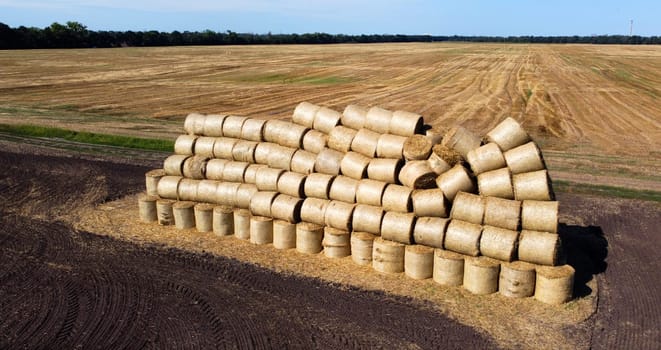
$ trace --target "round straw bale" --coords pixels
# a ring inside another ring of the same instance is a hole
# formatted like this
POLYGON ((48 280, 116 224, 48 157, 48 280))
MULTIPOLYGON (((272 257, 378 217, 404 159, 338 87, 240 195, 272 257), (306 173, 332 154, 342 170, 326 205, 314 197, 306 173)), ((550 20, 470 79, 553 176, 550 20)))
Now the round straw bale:
POLYGON ((301 253, 308 254, 318 254, 322 249, 322 243, 324 232, 324 227, 313 223, 301 222, 296 225, 296 250, 301 253))
POLYGON ((521 209, 521 223, 522 229, 527 230, 540 231, 544 232, 557 233, 558 223, 558 217, 559 203, 556 201, 542 201, 524 200, 521 209))
POLYGON ((483 221, 484 225, 488 225, 502 228, 510 230, 518 231, 521 213, 521 202, 519 201, 503 199, 495 197, 485 197, 484 202, 485 208, 483 221))
POLYGON ((356 105, 350 104, 352 105, 347 105, 343 112, 341 119, 341 124, 353 129, 358 130, 364 127, 367 113, 368 109, 362 106, 356 105))
POLYGON ((442 217, 444 218, 448 216, 448 210, 447 201, 441 189, 425 189, 423 190, 416 190, 412 192, 412 200, 413 210, 416 215, 420 217, 442 217))
POLYGON ((390 123, 393 117, 393 112, 376 106, 369 109, 366 115, 365 124, 365 128, 381 134, 389 133, 390 123))
POLYGON ((446 147, 455 150, 465 158, 471 150, 478 148, 481 144, 480 138, 468 130, 461 126, 456 126, 448 131, 444 136, 441 144, 446 147))
POLYGON ((291 168, 291 163, 294 153, 298 150, 295 148, 287 147, 283 146, 279 146, 273 148, 267 163, 271 168, 283 169, 289 171, 291 168))
POLYGON ((194 145, 194 154, 201 156, 213 157, 213 150, 216 139, 215 137, 199 137, 196 141, 194 145))
POLYGON ((354 231, 367 232, 376 235, 381 235, 381 225, 384 214, 384 210, 380 207, 362 204, 357 204, 354 210, 352 220, 352 226, 354 231))
POLYGON ((163 178, 166 174, 164 169, 155 169, 148 171, 145 175, 146 194, 156 196, 159 194, 157 190, 159 181, 163 178))
POLYGON ((308 102, 300 102, 295 108, 292 117, 293 122, 306 127, 312 128, 314 123, 316 113, 321 107, 317 105, 312 104, 308 102))
POLYGON ((174 199, 178 199, 178 188, 181 181, 183 177, 177 176, 164 176, 159 182, 157 187, 157 191, 158 195, 162 198, 174 199))
POLYGON ((479 225, 483 222, 485 207, 485 201, 483 197, 473 194, 464 192, 460 192, 456 195, 450 214, 451 218, 468 222, 479 225))
POLYGON ((351 231, 352 220, 355 204, 351 204, 340 201, 335 200, 331 200, 326 209, 324 217, 324 221, 325 225, 331 227, 348 231, 351 231))
POLYGON ((250 219, 251 215, 249 210, 245 209, 234 209, 234 233, 235 237, 245 240, 250 240, 250 219))
POLYGON ((342 174, 355 179, 361 179, 367 176, 367 169, 371 159, 357 152, 347 152, 342 159, 340 165, 340 169, 342 174))
POLYGON ((223 181, 231 182, 235 182, 239 183, 244 181, 244 177, 246 170, 250 163, 245 162, 241 162, 234 161, 225 163, 223 170, 222 177, 223 181))
POLYGON ((230 235, 234 234, 234 217, 232 208, 228 206, 217 206, 213 208, 212 228, 214 234, 218 236, 223 236, 230 235))
POLYGON ((239 141, 238 139, 223 137, 218 137, 215 141, 213 150, 213 154, 214 158, 222 159, 233 160, 232 151, 235 145, 239 141))
POLYGON ((537 145, 533 141, 509 150, 504 153, 504 157, 507 165, 513 174, 531 172, 545 169, 546 167, 542 154, 537 145))
POLYGON ((500 268, 500 264, 498 261, 483 256, 481 257, 473 257, 465 259, 464 270, 463 288, 474 294, 481 295, 491 294, 498 291, 498 284, 500 268))
POLYGON ((480 194, 484 196, 504 198, 505 199, 514 199, 514 194, 512 184, 512 177, 509 168, 502 168, 500 169, 494 170, 482 173, 477 176, 478 189, 480 194))
MULTIPOLYGON (((264 164, 249 164, 244 174, 244 182, 248 184, 254 184, 256 183, 256 179, 257 171, 260 169, 264 168, 268 168, 268 166, 264 164)), ((208 165, 207 168, 208 170, 208 165)))
POLYGON ((196 203, 189 201, 178 201, 172 205, 175 227, 178 229, 187 229, 195 227, 194 204, 196 203))
POLYGON ((302 174, 310 174, 314 172, 314 166, 316 162, 316 157, 317 155, 311 152, 305 151, 301 149, 297 149, 292 158, 290 164, 291 171, 302 174))
POLYGON ((535 288, 535 282, 536 276, 535 265, 520 261, 516 261, 509 263, 501 263, 501 269, 499 279, 499 293, 504 296, 511 298, 523 298, 533 296, 535 288))
POLYGON ((252 196, 250 202, 250 210, 252 215, 261 216, 271 217, 271 207, 274 200, 278 193, 274 191, 259 191, 252 196))
POLYGON ((414 161, 409 161, 401 168, 398 179, 404 185, 414 189, 427 189, 436 187, 436 182, 435 182, 437 175, 431 168, 426 160, 418 160, 414 161))
POLYGON ((259 143, 254 141, 239 140, 234 146, 232 150, 232 156, 233 160, 243 162, 251 163, 255 163, 255 149, 259 143))
POLYGON ((459 220, 451 220, 446 230, 444 241, 444 247, 445 249, 471 256, 476 256, 480 254, 479 246, 482 228, 480 225, 474 224, 459 220))
POLYGON ((323 247, 325 256, 331 258, 340 258, 345 257, 351 255, 351 247, 350 240, 351 236, 350 232, 329 227, 324 227, 324 236, 322 242, 323 247))
POLYGON ((204 115, 200 115, 197 119, 196 117, 193 127, 193 130, 194 134, 199 135, 204 135, 205 127, 207 122, 208 116, 204 115))
POLYGON ((520 200, 528 200, 551 201, 555 199, 555 196, 551 187, 551 182, 546 170, 532 172, 513 175, 512 180, 515 199, 520 200))
POLYGON ((260 245, 268 244, 273 242, 273 219, 269 217, 257 216, 252 216, 250 219, 250 243, 260 245))
POLYGON ((267 167, 265 168, 261 168, 257 170, 255 184, 260 191, 278 191, 278 181, 280 177, 286 171, 281 169, 267 167))
POLYGON ((375 158, 379 138, 381 134, 367 129, 359 129, 356 134, 352 142, 351 146, 351 150, 359 153, 371 158, 375 158))
POLYGON ((480 253, 485 256, 504 261, 511 261, 515 258, 517 250, 519 233, 516 231, 485 225, 482 230, 482 234, 480 240, 480 253))
POLYGON ((283 220, 292 223, 296 223, 301 221, 301 209, 303 201, 302 199, 283 194, 278 194, 275 198, 272 203, 271 208, 271 216, 275 219, 283 220))
POLYGON ((326 149, 328 139, 328 135, 316 130, 309 130, 303 137, 303 149, 310 152, 315 153, 320 153, 325 147, 326 149))
POLYGON ((322 107, 316 112, 313 124, 313 128, 321 132, 328 134, 332 131, 333 128, 339 124, 342 116, 339 112, 333 110, 326 107, 322 107))
POLYGON ((384 273, 399 273, 404 272, 404 265, 405 245, 397 242, 387 240, 380 237, 376 237, 373 242, 372 261, 372 266, 376 271, 384 273))
POLYGON ((223 173, 225 166, 229 161, 225 159, 210 159, 207 163, 206 167, 206 171, 205 175, 207 179, 214 180, 223 180, 223 173))
POLYGON ((239 139, 241 136, 242 127, 245 122, 248 118, 241 116, 234 116, 230 115, 225 118, 222 126, 223 136, 228 137, 239 139))
POLYGON ((429 159, 427 160, 431 169, 438 175, 442 174, 447 171, 451 169, 451 167, 446 161, 436 154, 437 153, 432 152, 430 155, 429 159))
POLYGON ((408 161, 411 160, 427 160, 432 152, 432 146, 431 141, 422 135, 414 135, 408 137, 404 144, 403 153, 404 158, 408 161))
POLYGON ((340 175, 335 178, 331 186, 329 196, 331 200, 337 200, 342 201, 348 203, 355 203, 356 195, 357 188, 360 181, 349 177, 340 175))
POLYGON ((236 206, 236 202, 237 194, 238 190, 241 185, 240 183, 228 182, 219 182, 217 187, 216 196, 217 203, 220 204, 230 206, 236 206))
POLYGON ((397 135, 387 134, 381 134, 378 139, 376 151, 376 156, 379 158, 386 158, 403 159, 403 155, 404 145, 407 140, 407 137, 397 135))
POLYGON ((205 119, 206 117, 207 116, 197 113, 189 113, 185 119, 184 124, 184 129, 187 134, 191 135, 195 134, 195 128, 198 119, 205 119))
POLYGON ((301 220, 312 223, 320 225, 325 225, 325 217, 326 211, 331 201, 325 199, 313 198, 306 198, 303 202, 301 208, 301 220))
POLYGON ((303 145, 303 141, 306 134, 311 130, 303 126, 291 123, 288 123, 288 126, 279 134, 276 142, 282 146, 300 149, 303 145))
POLYGON ((328 137, 328 147, 335 150, 342 152, 347 152, 350 150, 353 139, 358 131, 341 125, 338 125, 331 130, 328 137))
POLYGON ((451 202, 453 202, 457 193, 462 191, 465 192, 475 192, 475 185, 467 170, 461 164, 457 164, 451 169, 440 175, 436 180, 437 186, 442 190, 446 197, 451 202))
POLYGON ((446 218, 430 217, 417 217, 413 232, 413 239, 414 243, 438 248, 443 248, 443 242, 446 229, 450 220, 446 218))
POLYGON ((175 202, 175 200, 167 199, 158 199, 156 203, 156 207, 158 220, 158 224, 165 226, 174 224, 174 216, 172 206, 175 202))
POLYGON ((402 136, 413 136, 411 135, 422 133, 424 124, 423 117, 420 115, 415 113, 404 111, 395 111, 393 114, 389 124, 389 133, 402 136))
POLYGON ((281 220, 273 220, 273 244, 274 248, 282 250, 287 249, 296 248, 296 224, 281 220))
POLYGON ((573 296, 575 269, 569 265, 564 265, 555 267, 541 266, 536 267, 536 278, 534 298, 545 303, 555 305, 564 303, 571 300, 573 296))
POLYGON ((191 179, 183 178, 179 183, 177 190, 177 196, 179 200, 184 201, 197 201, 197 197, 198 197, 197 193, 198 185, 199 181, 191 179))
POLYGON ((429 128, 431 126, 423 126, 423 128, 428 127, 428 129, 424 132, 425 137, 427 137, 433 145, 436 145, 441 143, 443 138, 443 133, 439 131, 432 128, 429 128))
POLYGON ((526 230, 522 230, 520 236, 518 250, 518 256, 520 260, 541 265, 557 265, 560 259, 561 249, 561 242, 560 238, 557 234, 551 233, 526 230))
POLYGON ((334 150, 328 148, 324 148, 318 155, 315 164, 315 171, 318 172, 331 175, 338 175, 340 172, 340 167, 341 161, 344 156, 344 153, 334 150))
POLYGON ((407 245, 405 248, 404 269, 406 276, 417 280, 432 278, 433 272, 434 248, 421 245, 407 245))
POLYGON ((270 158, 275 149, 277 149, 281 146, 271 142, 261 142, 257 144, 255 149, 254 154, 255 163, 260 164, 264 164, 264 165, 268 164, 270 158))
POLYGON ((149 223, 157 221, 158 219, 156 203, 159 197, 145 194, 141 194, 138 198, 139 215, 140 221, 145 223, 149 223))
POLYGON ((250 208, 250 202, 253 195, 258 192, 257 187, 253 184, 239 184, 236 190, 236 193, 234 201, 234 205, 239 208, 246 209, 250 208))
POLYGON ((399 185, 392 184, 388 184, 385 189, 383 193, 382 200, 382 205, 385 211, 389 211, 406 213, 412 211, 412 189, 408 187, 399 185))
POLYGON ((175 154, 182 155, 194 155, 194 147, 198 136, 190 135, 179 135, 175 141, 174 150, 175 154))
POLYGON ((217 195, 217 189, 219 182, 212 180, 201 180, 197 186, 197 200, 201 202, 212 203, 217 203, 218 201, 216 197, 217 195))
POLYGON ((382 181, 367 179, 362 179, 359 183, 356 193, 356 200, 358 203, 370 205, 375 206, 382 206, 382 199, 385 189, 388 184, 382 181))
POLYGON ((498 145, 503 152, 524 144, 530 141, 530 137, 520 124, 515 119, 508 117, 497 125, 497 126, 487 133, 485 140, 488 142, 492 142, 498 145))
POLYGON ((206 136, 213 137, 219 137, 223 136, 222 128, 226 115, 219 115, 213 114, 211 115, 207 115, 203 123, 202 127, 200 129, 199 122, 196 126, 196 132, 202 130, 201 134, 206 136))
POLYGON ((183 176, 183 170, 184 162, 191 156, 187 155, 171 155, 164 160, 163 167, 166 175, 177 176, 183 176))
POLYGON ((506 167, 505 159, 501 150, 495 143, 489 143, 468 152, 466 159, 474 173, 474 174, 478 175, 485 172, 506 167))
POLYGON ((432 154, 430 155, 430 159, 434 155, 442 160, 450 167, 460 164, 464 162, 464 157, 460 153, 455 150, 448 147, 442 144, 437 144, 432 147, 432 154))
POLYGON ((319 173, 312 173, 307 176, 304 186, 305 197, 311 197, 325 199, 329 199, 330 190, 333 182, 335 178, 335 176, 319 173))
POLYGON ((195 226, 198 232, 211 232, 213 229, 213 210, 214 206, 211 204, 203 203, 199 203, 194 205, 195 226))
POLYGON ((305 193, 304 190, 305 186, 306 176, 302 174, 293 172, 284 172, 278 180, 277 189, 278 192, 291 196, 301 198, 305 197, 305 193))
POLYGON ((188 178, 195 179, 204 179, 206 172, 206 166, 209 158, 205 156, 196 155, 185 159, 183 166, 183 176, 188 178))
POLYGON ((371 265, 372 261, 373 242, 376 236, 365 232, 353 232, 350 239, 352 260, 359 265, 371 265))
POLYGON ((277 119, 271 119, 266 122, 263 129, 263 139, 268 142, 277 144, 280 139, 282 138, 281 134, 292 124, 286 121, 277 119))
POLYGON ((451 251, 440 249, 434 249, 433 281, 441 285, 448 286, 461 286, 463 282, 465 256, 451 251))
POLYGON ((416 217, 411 213, 385 212, 382 222, 381 231, 381 236, 385 239, 406 244, 412 244, 412 238, 413 228, 415 224, 416 217))
POLYGON ((394 184, 398 183, 398 177, 401 169, 404 163, 401 159, 390 159, 372 158, 368 167, 368 176, 370 179, 382 181, 389 183, 394 184))
POLYGON ((251 118, 246 120, 242 126, 241 135, 241 139, 259 142, 263 141, 263 133, 264 127, 266 123, 266 120, 260 119, 253 119, 251 118))

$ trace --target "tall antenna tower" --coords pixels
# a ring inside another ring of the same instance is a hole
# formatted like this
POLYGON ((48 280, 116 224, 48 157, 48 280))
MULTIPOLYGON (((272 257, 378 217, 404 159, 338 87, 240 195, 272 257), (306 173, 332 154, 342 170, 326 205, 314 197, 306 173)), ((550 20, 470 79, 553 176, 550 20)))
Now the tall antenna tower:
POLYGON ((632 36, 633 30, 633 19, 630 19, 630 31, 629 36, 632 36))

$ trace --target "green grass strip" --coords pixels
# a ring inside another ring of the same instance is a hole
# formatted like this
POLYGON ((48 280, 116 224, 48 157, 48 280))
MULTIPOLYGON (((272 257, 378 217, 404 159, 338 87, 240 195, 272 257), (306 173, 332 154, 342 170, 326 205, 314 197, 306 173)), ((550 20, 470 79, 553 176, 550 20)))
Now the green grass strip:
POLYGON ((137 149, 172 152, 175 142, 168 140, 153 139, 114 135, 102 134, 86 132, 81 132, 52 127, 47 127, 31 125, 18 125, 0 124, 0 132, 18 136, 48 138, 53 138, 82 143, 113 146, 137 149))
POLYGON ((661 202, 661 192, 650 190, 642 190, 603 185, 584 184, 559 180, 553 180, 553 188, 559 192, 569 193, 590 194, 611 197, 615 197, 631 199, 638 199, 650 201, 661 202))

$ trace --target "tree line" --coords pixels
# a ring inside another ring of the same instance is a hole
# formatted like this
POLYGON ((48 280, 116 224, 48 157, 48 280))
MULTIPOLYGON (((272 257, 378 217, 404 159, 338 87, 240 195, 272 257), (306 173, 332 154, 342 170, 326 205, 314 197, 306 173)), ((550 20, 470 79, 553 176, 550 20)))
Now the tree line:
POLYGON ((80 48, 96 48, 159 46, 215 45, 298 44, 375 43, 398 42, 441 42, 446 41, 469 42, 526 43, 575 43, 598 44, 661 44, 661 36, 596 35, 590 36, 458 36, 373 34, 369 35, 353 35, 318 33, 294 34, 265 34, 237 33, 229 30, 225 32, 217 32, 209 30, 192 32, 129 31, 98 31, 88 30, 86 26, 78 22, 69 21, 65 25, 56 22, 45 28, 19 26, 14 28, 0 22, 0 49, 80 48))

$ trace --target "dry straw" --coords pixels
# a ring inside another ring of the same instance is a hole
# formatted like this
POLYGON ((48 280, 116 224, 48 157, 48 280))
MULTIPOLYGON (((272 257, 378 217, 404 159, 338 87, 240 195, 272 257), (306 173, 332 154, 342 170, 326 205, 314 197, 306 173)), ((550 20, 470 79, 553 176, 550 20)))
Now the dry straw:
POLYGON ((213 223, 212 221, 213 228, 213 233, 218 236, 225 236, 234 234, 234 220, 233 211, 231 207, 227 206, 216 206, 213 210, 213 223))
POLYGON ((475 185, 471 177, 465 167, 460 164, 456 164, 453 168, 437 177, 436 182, 438 187, 442 190, 446 197, 450 202, 454 201, 456 194, 461 191, 466 192, 475 192, 475 185))
POLYGON ((241 136, 242 127, 245 122, 248 118, 241 116, 230 116, 225 117, 222 127, 223 132, 223 136, 228 137, 239 139, 241 136))
POLYGON ((322 243, 324 231, 324 227, 313 223, 301 222, 296 225, 296 250, 301 253, 308 254, 318 254, 322 249, 322 243))
POLYGON ((148 195, 157 196, 159 191, 157 190, 159 181, 163 178, 166 174, 164 169, 155 169, 148 171, 145 175, 145 182, 146 192, 148 195))
POLYGON ((340 175, 336 177, 331 186, 329 195, 330 199, 342 201, 348 203, 356 203, 356 192, 360 181, 349 177, 340 175))
POLYGON ((500 263, 496 260, 485 257, 474 257, 465 259, 463 287, 465 289, 473 294, 482 295, 491 294, 498 291, 498 284, 500 268, 500 263))
MULTIPOLYGON (((259 169, 268 168, 268 166, 263 164, 250 164, 246 169, 244 175, 244 182, 248 184, 255 184, 256 182, 256 178, 257 172, 259 169)), ((208 170, 208 166, 207 164, 207 168, 208 170)))
POLYGON ((183 178, 179 183, 177 190, 177 196, 179 200, 186 201, 197 201, 197 193, 198 185, 199 181, 191 179, 183 178))
POLYGON ((523 298, 533 296, 535 288, 535 282, 536 276, 535 265, 520 261, 515 261, 510 263, 502 263, 499 279, 499 293, 505 297, 514 298, 523 298))
POLYGON ((483 223, 485 208, 485 199, 479 195, 463 192, 459 192, 455 198, 450 214, 451 219, 460 220, 479 225, 483 223))
POLYGON ((416 218, 414 214, 410 213, 386 212, 383 217, 381 229, 381 236, 385 239, 405 244, 412 244, 413 228, 415 224, 416 218))
POLYGON ((493 226, 516 231, 519 227, 521 211, 521 201, 510 200, 493 197, 486 197, 484 200, 485 209, 483 223, 487 225, 493 226))
POLYGON ((248 209, 250 207, 250 203, 252 196, 258 192, 257 187, 253 184, 240 184, 237 188, 234 202, 236 207, 244 209, 248 209))
POLYGON ((382 181, 373 180, 369 179, 362 179, 359 183, 356 194, 356 199, 357 203, 370 205, 377 206, 382 206, 382 199, 385 189, 388 184, 382 181))
POLYGON ((226 182, 220 182, 217 187, 216 195, 217 203, 220 204, 230 206, 236 206, 237 191, 241 185, 240 183, 226 182))
POLYGON ((432 152, 432 146, 431 141, 422 135, 414 135, 408 137, 404 144, 403 153, 404 158, 408 161, 413 160, 427 160, 432 152))
POLYGON ((139 216, 141 222, 148 223, 154 222, 158 220, 156 201, 157 201, 159 197, 145 194, 141 194, 138 198, 139 216))
POLYGON ((267 121, 265 125, 264 124, 263 135, 264 141, 277 144, 281 138, 281 134, 291 123, 281 120, 276 119, 272 119, 267 121))
POLYGON ((213 157, 213 153, 214 145, 216 141, 216 137, 199 137, 196 141, 194 145, 194 154, 202 156, 213 157))
POLYGON ((342 174, 355 179, 361 179, 367 177, 367 169, 371 159, 357 152, 347 152, 342 159, 340 165, 340 169, 342 174))
POLYGON ((243 162, 251 163, 255 163, 255 149, 259 143, 254 141, 250 141, 240 140, 234 146, 232 150, 232 156, 233 160, 243 162))
POLYGON ((382 181, 394 184, 398 183, 398 179, 399 173, 402 167, 404 162, 399 159, 389 159, 373 158, 368 166, 368 176, 370 179, 382 181))
POLYGON ((432 278, 433 272, 434 249, 433 248, 421 245, 409 245, 405 247, 404 270, 406 275, 411 278, 420 280, 425 279, 432 278))
POLYGON ((331 130, 328 137, 328 147, 335 150, 342 152, 347 152, 350 150, 352 142, 357 132, 356 130, 340 125, 338 125, 331 130))
POLYGON ((183 170, 184 162, 191 156, 185 155, 172 155, 167 157, 164 161, 163 166, 164 172, 165 170, 166 175, 177 176, 183 176, 183 170))
POLYGON ((303 221, 321 225, 325 225, 325 217, 326 211, 331 201, 325 199, 311 198, 306 198, 303 202, 301 208, 301 220, 303 221))
POLYGON ((365 232, 377 235, 381 235, 381 225, 384 214, 384 210, 380 207, 362 204, 358 204, 354 209, 352 220, 352 226, 354 231, 365 232))
POLYGON ((351 236, 350 232, 329 227, 324 227, 324 236, 322 242, 324 253, 326 257, 333 258, 342 258, 351 255, 351 247, 350 240, 351 236))
POLYGON ((238 162, 234 161, 232 162, 225 163, 223 170, 222 177, 223 181, 231 182, 235 182, 239 183, 244 181, 244 177, 246 170, 250 163, 244 162, 238 162))
POLYGON ((551 267, 539 266, 536 270, 536 282, 534 298, 545 303, 555 305, 564 303, 571 300, 573 295, 573 291, 575 274, 575 269, 569 265, 561 265, 563 266, 551 267))
POLYGON ((282 250, 287 249, 296 248, 296 224, 281 220, 273 220, 273 244, 274 248, 282 250))
POLYGON ((307 102, 300 102, 295 108, 292 117, 293 122, 312 129, 315 117, 317 111, 322 107, 307 102))
POLYGON ((190 135, 179 135, 175 141, 174 150, 175 154, 182 155, 194 155, 194 146, 198 136, 190 135))
POLYGON ((277 191, 283 194, 295 197, 301 198, 305 197, 304 187, 306 179, 306 175, 301 174, 293 172, 284 172, 278 180, 277 187, 277 191))
POLYGON ((206 136, 213 137, 219 137, 223 136, 222 128, 224 121, 227 116, 225 115, 217 115, 211 114, 213 115, 208 115, 203 119, 203 123, 201 128, 199 122, 196 126, 196 132, 202 130, 202 134, 206 136))
POLYGON ((276 149, 277 149, 281 146, 271 142, 260 142, 256 147, 254 153, 254 158, 256 163, 260 164, 267 165, 269 161, 269 159, 276 149))
POLYGON ((461 286, 463 282, 465 256, 451 251, 440 249, 435 249, 434 255, 433 278, 434 282, 444 286, 461 286))
POLYGON ((335 228, 347 231, 351 231, 352 218, 355 205, 335 200, 331 200, 325 212, 324 219, 325 225, 335 228))
POLYGON ((367 113, 367 108, 357 105, 351 105, 347 106, 344 110, 341 119, 341 124, 353 129, 358 130, 364 127, 367 113))
POLYGON ((380 237, 376 237, 373 242, 372 260, 372 266, 376 271, 384 273, 399 273, 404 272, 404 263, 405 245, 397 242, 387 240, 380 237))
POLYGON ((264 141, 263 134, 264 127, 266 123, 266 120, 260 119, 251 119, 246 120, 242 126, 241 135, 241 139, 259 142, 264 141))
POLYGON ((294 148, 301 148, 303 145, 303 141, 305 136, 311 129, 307 128, 303 126, 287 122, 285 130, 281 130, 275 142, 282 146, 294 148))
POLYGON ((260 245, 268 244, 273 242, 273 219, 269 217, 257 216, 252 216, 250 219, 250 243, 260 245))
POLYGON ((488 132, 485 138, 486 141, 496 143, 503 151, 507 151, 511 149, 524 144, 530 141, 529 135, 515 119, 508 117, 496 126, 495 128, 488 132))
POLYGON ((379 139, 381 134, 364 128, 358 130, 352 142, 351 146, 351 150, 359 153, 371 158, 375 157, 379 139))
POLYGON ((197 124, 197 120, 206 118, 206 116, 198 113, 189 113, 185 119, 184 124, 184 129, 186 133, 191 135, 195 134, 195 125, 197 124))
POLYGON ((444 241, 444 248, 452 251, 471 256, 476 256, 480 254, 479 246, 482 229, 482 226, 459 220, 451 220, 446 230, 444 241))
POLYGON ((338 175, 340 172, 340 167, 341 161, 345 154, 329 148, 324 148, 318 155, 315 164, 315 171, 318 172, 331 175, 338 175))
POLYGON ((183 176, 188 178, 195 179, 204 179, 206 172, 206 167, 209 157, 196 155, 185 159, 183 166, 183 176))
POLYGON ((447 201, 441 189, 424 189, 422 190, 416 190, 412 192, 412 204, 414 213, 420 217, 442 217, 444 218, 448 216, 448 210, 447 201))
POLYGON ((442 144, 435 144, 432 148, 432 154, 430 155, 430 159, 433 155, 442 160, 450 167, 463 163, 464 159, 462 155, 457 151, 446 146, 442 144))
POLYGON ((335 176, 319 173, 312 173, 307 176, 304 187, 305 196, 309 197, 325 199, 329 199, 330 190, 333 182, 335 178, 335 176))
POLYGON ((158 199, 156 203, 156 207, 158 220, 158 224, 165 226, 174 224, 174 216, 172 206, 175 202, 175 200, 165 199, 158 199))
POLYGON ((303 142, 302 148, 307 151, 314 153, 320 153, 327 145, 328 139, 328 135, 316 130, 309 130, 303 137, 302 144, 303 142))
POLYGON ((414 189, 427 189, 436 187, 436 173, 431 168, 426 160, 417 160, 413 161, 409 161, 401 168, 398 179, 404 185, 414 189))
POLYGON ((229 161, 225 159, 210 159, 207 163, 206 167, 206 171, 205 175, 207 179, 216 180, 223 180, 223 173, 225 166, 229 161))
POLYGON ((310 174, 314 172, 314 167, 316 160, 316 154, 298 148, 292 157, 290 165, 290 170, 302 174, 310 174))
POLYGON ((365 128, 373 131, 380 134, 384 134, 389 132, 390 124, 393 117, 393 112, 388 110, 383 109, 375 106, 369 109, 366 115, 365 128))
POLYGON ((352 259, 356 264, 364 266, 367 265, 371 265, 372 261, 373 242, 376 236, 365 232, 356 232, 354 231, 350 239, 351 247, 352 259))
POLYGON ((412 207, 412 189, 408 187, 394 184, 388 184, 383 193, 382 200, 382 204, 383 208, 387 211, 400 212, 406 213, 411 211, 412 207))
POLYGON ((533 141, 509 150, 504 153, 504 157, 508 166, 513 174, 531 172, 545 169, 546 167, 542 154, 537 145, 533 141))
POLYGON ((255 179, 255 184, 260 191, 278 191, 278 181, 280 177, 285 171, 281 169, 267 167, 258 169, 255 179))
POLYGON ((387 134, 381 134, 378 139, 376 151, 376 156, 380 158, 388 158, 403 159, 404 144, 406 143, 407 137, 397 135, 387 134))
POLYGON ((239 140, 232 138, 220 137, 215 140, 213 151, 213 155, 215 158, 222 159, 233 160, 232 151, 235 145, 239 140))
POLYGON ((530 230, 554 233, 557 233, 558 223, 558 217, 559 203, 556 201, 541 201, 525 200, 522 205, 521 214, 521 225, 524 230, 530 230))
POLYGON ((187 229, 195 227, 194 204, 196 203, 189 201, 178 201, 172 205, 175 227, 178 229, 187 229))
POLYGON ((250 219, 251 215, 249 210, 245 209, 234 209, 234 233, 235 237, 245 240, 250 240, 250 219))
POLYGON ((259 216, 271 217, 271 207, 274 200, 278 193, 274 191, 259 191, 253 195, 250 201, 250 211, 252 215, 259 216))
POLYGON ((313 127, 314 129, 324 133, 329 134, 340 122, 341 117, 342 117, 341 113, 326 107, 321 107, 315 115, 313 127))
POLYGON ((478 148, 481 144, 480 138, 468 130, 461 126, 456 126, 449 130, 444 136, 441 144, 446 147, 455 150, 465 158, 471 150, 478 148))
POLYGON ((430 217, 417 217, 413 231, 413 239, 414 243, 437 248, 443 248, 444 235, 447 227, 450 220, 446 218, 430 217))
POLYGON ((513 261, 517 252, 519 232, 515 231, 486 225, 483 227, 480 242, 480 253, 485 256, 504 261, 513 261))
POLYGON ((547 170, 538 171, 513 175, 513 180, 512 178, 515 199, 520 200, 530 200, 549 201, 554 200, 554 196, 547 170))
POLYGON ((410 136, 415 134, 419 134, 423 132, 424 121, 422 116, 418 114, 410 112, 404 111, 395 111, 393 114, 389 124, 389 133, 402 136, 410 136))
POLYGON ((219 182, 214 180, 201 180, 197 186, 197 200, 200 202, 213 203, 217 203, 218 201, 216 197, 217 195, 217 189, 219 182))
POLYGON ((553 233, 542 232, 526 230, 522 230, 520 236, 518 251, 518 256, 520 260, 541 265, 557 265, 560 259, 561 249, 561 241, 558 235, 553 233))
POLYGON ((481 195, 509 199, 514 199, 514 193, 512 185, 512 177, 509 168, 501 168, 501 169, 484 172, 477 176, 477 180, 479 192, 481 195))
POLYGON ((301 209, 303 201, 302 199, 283 194, 278 194, 275 198, 272 203, 271 208, 271 216, 275 219, 283 220, 292 223, 296 223, 301 221, 301 209))
POLYGON ((178 188, 181 181, 183 177, 177 176, 164 176, 159 182, 157 187, 157 191, 158 195, 162 198, 173 199, 178 199, 178 188))
POLYGON ((214 206, 211 204, 203 203, 199 203, 194 206, 195 225, 198 232, 212 232, 213 228, 213 210, 214 206))
POLYGON ((467 161, 475 175, 478 175, 488 171, 502 168, 506 166, 505 160, 502 152, 496 143, 489 143, 477 148, 469 151, 466 157, 467 161))

